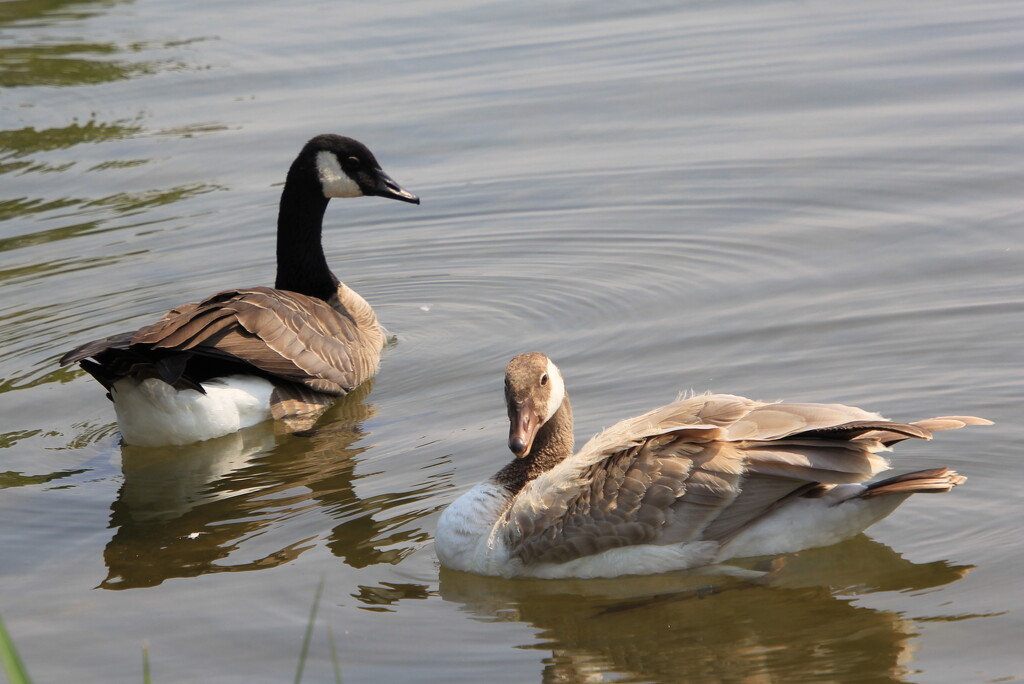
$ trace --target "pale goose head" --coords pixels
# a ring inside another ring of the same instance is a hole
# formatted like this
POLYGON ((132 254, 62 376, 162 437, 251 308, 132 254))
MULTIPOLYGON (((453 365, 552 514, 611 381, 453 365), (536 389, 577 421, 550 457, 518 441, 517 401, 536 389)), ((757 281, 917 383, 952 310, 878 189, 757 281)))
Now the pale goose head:
POLYGON ((508 364, 505 375, 505 397, 510 423, 509 448, 520 459, 529 455, 539 429, 551 419, 561 407, 567 397, 563 378, 555 364, 542 353, 532 352, 516 356, 508 364))

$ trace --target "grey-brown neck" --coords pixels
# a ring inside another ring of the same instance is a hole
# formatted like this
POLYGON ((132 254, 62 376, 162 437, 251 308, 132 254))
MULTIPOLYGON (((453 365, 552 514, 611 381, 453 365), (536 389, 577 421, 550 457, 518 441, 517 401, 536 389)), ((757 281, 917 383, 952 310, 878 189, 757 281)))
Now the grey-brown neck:
POLYGON ((495 475, 493 480, 514 495, 520 491, 527 483, 553 468, 572 454, 574 446, 573 425, 573 413, 567 392, 563 401, 553 416, 539 428, 529 453, 523 457, 515 458, 495 475))

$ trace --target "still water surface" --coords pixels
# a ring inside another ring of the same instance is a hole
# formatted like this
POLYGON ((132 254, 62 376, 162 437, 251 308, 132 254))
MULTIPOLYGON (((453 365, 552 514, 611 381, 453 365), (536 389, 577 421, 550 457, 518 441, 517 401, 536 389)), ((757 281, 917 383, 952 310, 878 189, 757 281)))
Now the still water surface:
POLYGON ((1024 296, 1024 7, 1020 3, 868 2, 587 3, 407 2, 380 3, 18 0, 0 6, 0 611, 36 681, 141 682, 140 651, 148 643, 155 682, 278 682, 292 679, 316 586, 325 583, 305 680, 331 680, 331 634, 346 682, 1007 681, 1024 677, 1024 601, 1020 438, 1024 296), (914 498, 865 537, 782 559, 770 583, 749 583, 708 575, 555 582, 484 579, 438 569, 431 544, 439 510, 508 459, 501 373, 511 355, 536 348, 550 354, 565 372, 577 415, 577 440, 691 389, 864 406, 900 420, 963 412, 997 421, 899 449, 899 471, 949 464, 971 479, 950 495, 914 498), (286 168, 304 140, 321 131, 347 134, 367 142, 394 178, 424 199, 420 208, 370 199, 332 202, 326 218, 325 248, 336 273, 370 301, 395 338, 374 381, 340 402, 306 435, 289 435, 269 424, 200 445, 159 450, 123 447, 99 386, 55 360, 74 343, 141 325, 172 306, 227 287, 272 283, 276 202, 286 168))

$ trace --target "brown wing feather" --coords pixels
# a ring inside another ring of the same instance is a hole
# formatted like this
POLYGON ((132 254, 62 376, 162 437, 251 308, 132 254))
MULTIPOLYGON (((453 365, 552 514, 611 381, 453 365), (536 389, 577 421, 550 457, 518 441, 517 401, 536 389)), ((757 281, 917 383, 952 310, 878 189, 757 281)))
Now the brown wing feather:
POLYGON ((161 352, 152 363, 166 357, 168 352, 188 352, 198 356, 225 360, 250 366, 271 376, 303 385, 311 390, 334 395, 343 394, 368 379, 376 369, 383 344, 383 336, 372 310, 358 295, 341 284, 337 297, 328 302, 296 293, 262 287, 222 291, 202 301, 182 305, 173 309, 157 322, 130 333, 91 342, 72 350, 61 359, 62 365, 96 356, 102 365, 112 360, 101 355, 114 350, 124 350, 143 360, 148 349, 161 352))
POLYGON ((134 331, 112 335, 85 343, 65 353, 58 362, 62 366, 76 362, 80 362, 110 349, 125 350, 130 346, 134 331))
POLYGON ((870 485, 859 497, 864 499, 888 495, 904 495, 912 493, 944 493, 965 482, 967 478, 946 467, 940 467, 931 469, 902 474, 870 485))
POLYGON ((527 485, 505 514, 505 541, 512 555, 526 564, 564 562, 621 546, 725 539, 783 501, 821 483, 863 482, 889 466, 876 452, 885 450, 886 439, 929 438, 934 425, 949 429, 969 424, 971 420, 933 419, 912 425, 890 422, 875 414, 842 405, 794 404, 767 404, 728 395, 707 395, 685 399, 613 426, 588 442, 581 451, 527 485))
POLYGON ((248 289, 221 292, 193 306, 180 307, 155 324, 140 329, 132 340, 134 344, 150 345, 154 349, 190 350, 198 354, 237 359, 273 376, 299 383, 320 392, 343 394, 369 377, 377 367, 380 347, 364 349, 359 345, 367 336, 343 308, 336 308, 319 299, 285 291, 257 287, 248 289))

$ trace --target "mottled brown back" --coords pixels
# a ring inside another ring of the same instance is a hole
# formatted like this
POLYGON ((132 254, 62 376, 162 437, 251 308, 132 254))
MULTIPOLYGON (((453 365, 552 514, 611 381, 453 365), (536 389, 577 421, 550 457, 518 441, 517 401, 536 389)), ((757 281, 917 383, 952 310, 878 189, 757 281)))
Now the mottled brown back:
POLYGON ((61 363, 69 363, 100 354, 109 349, 130 349, 135 353, 176 351, 243 364, 274 378, 297 383, 317 392, 335 395, 343 394, 367 379, 376 371, 384 338, 371 309, 358 295, 342 285, 337 296, 329 302, 292 292, 260 287, 223 291, 197 303, 186 304, 171 310, 162 319, 131 334, 129 343, 125 344, 126 334, 84 344, 63 357, 61 363), (118 347, 103 347, 107 340, 118 343, 118 347))
POLYGON ((859 409, 839 405, 763 403, 729 395, 704 395, 682 400, 616 425, 593 438, 578 453, 527 485, 504 516, 506 543, 512 555, 526 564, 561 563, 618 547, 640 544, 672 544, 689 541, 724 541, 773 508, 822 484, 863 482, 889 466, 878 453, 892 443, 909 437, 930 439, 930 429, 952 429, 985 421, 968 417, 932 419, 914 424, 896 423, 859 409))

